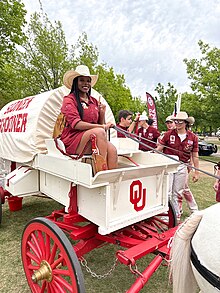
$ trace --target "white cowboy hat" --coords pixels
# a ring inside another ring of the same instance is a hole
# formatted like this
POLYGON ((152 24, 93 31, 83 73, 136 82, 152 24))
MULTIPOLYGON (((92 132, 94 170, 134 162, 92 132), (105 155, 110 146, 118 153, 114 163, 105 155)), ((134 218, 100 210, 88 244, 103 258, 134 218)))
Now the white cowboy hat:
POLYGON ((147 122, 148 118, 146 112, 147 111, 143 111, 139 118, 139 121, 145 121, 146 120, 147 122))
POLYGON ((167 117, 166 118, 165 123, 168 122, 173 122, 172 115, 171 115, 167 117))
POLYGON ((194 124, 195 120, 194 117, 189 117, 187 113, 182 111, 181 111, 177 113, 175 117, 173 114, 172 119, 173 120, 182 120, 187 121, 190 125, 194 124))
POLYGON ((75 78, 79 76, 89 76, 91 79, 91 87, 93 87, 97 81, 98 79, 98 75, 91 75, 88 67, 84 65, 80 65, 76 67, 75 72, 74 70, 70 70, 65 73, 63 78, 63 82, 66 87, 70 89, 72 88, 72 84, 74 79, 75 78))

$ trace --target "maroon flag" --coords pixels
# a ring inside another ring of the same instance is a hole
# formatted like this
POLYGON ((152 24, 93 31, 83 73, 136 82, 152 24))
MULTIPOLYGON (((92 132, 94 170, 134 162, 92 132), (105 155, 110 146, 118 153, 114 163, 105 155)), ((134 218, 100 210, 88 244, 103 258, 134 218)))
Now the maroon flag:
POLYGON ((147 103, 148 111, 148 117, 154 120, 153 124, 151 125, 155 128, 158 129, 158 121, 156 107, 154 99, 150 94, 146 92, 147 103))

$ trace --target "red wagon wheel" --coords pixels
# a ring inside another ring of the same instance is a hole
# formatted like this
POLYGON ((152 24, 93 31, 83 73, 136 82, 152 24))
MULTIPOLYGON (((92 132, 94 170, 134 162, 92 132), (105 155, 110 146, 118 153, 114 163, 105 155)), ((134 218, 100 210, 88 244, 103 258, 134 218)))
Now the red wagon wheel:
POLYGON ((37 293, 85 293, 84 280, 78 259, 70 242, 64 233, 56 224, 45 218, 37 218, 30 221, 26 226, 23 233, 21 250, 23 265, 27 280, 32 292, 37 293))
POLYGON ((153 217, 150 219, 151 223, 151 225, 155 226, 157 228, 162 231, 162 232, 174 227, 177 225, 177 219, 174 207, 171 201, 169 201, 168 206, 168 211, 157 215, 153 217))
POLYGON ((0 225, 2 222, 2 206, 4 203, 5 196, 5 192, 2 186, 0 186, 0 225))
POLYGON ((1 188, 0 190, 0 225, 2 222, 2 201, 1 192, 1 188))

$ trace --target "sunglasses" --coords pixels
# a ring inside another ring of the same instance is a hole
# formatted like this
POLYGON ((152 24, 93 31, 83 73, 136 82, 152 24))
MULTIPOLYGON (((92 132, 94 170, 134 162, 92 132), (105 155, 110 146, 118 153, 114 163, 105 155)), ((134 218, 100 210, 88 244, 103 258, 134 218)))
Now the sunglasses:
POLYGON ((182 120, 174 120, 174 123, 177 124, 182 124, 186 121, 182 120))

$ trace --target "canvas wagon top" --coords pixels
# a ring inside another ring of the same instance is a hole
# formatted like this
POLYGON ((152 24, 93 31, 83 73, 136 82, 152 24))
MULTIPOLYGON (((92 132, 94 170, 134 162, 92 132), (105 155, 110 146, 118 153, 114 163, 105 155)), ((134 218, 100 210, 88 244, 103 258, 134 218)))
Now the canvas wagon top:
MULTIPOLYGON (((3 107, 0 112, 0 157, 8 160, 23 163, 31 162, 37 153, 45 153, 46 151, 45 139, 52 138, 55 124, 62 105, 63 97, 69 93, 69 89, 64 86, 59 88, 33 96, 27 97, 23 99, 10 102, 3 107)), ((114 117, 110 108, 105 100, 101 96, 101 102, 105 103, 107 107, 106 116, 106 120, 114 122, 114 117)), ((92 88, 92 96, 99 99, 100 94, 92 88)))

